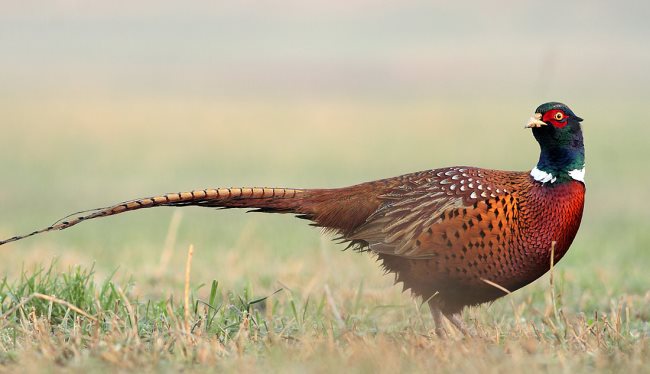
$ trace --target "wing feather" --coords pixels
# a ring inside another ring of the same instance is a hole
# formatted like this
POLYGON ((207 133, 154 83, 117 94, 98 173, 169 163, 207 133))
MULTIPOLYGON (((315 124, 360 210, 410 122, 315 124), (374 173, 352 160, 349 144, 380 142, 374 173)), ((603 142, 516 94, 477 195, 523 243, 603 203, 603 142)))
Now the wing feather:
MULTIPOLYGON (((487 217, 493 201, 497 201, 502 197, 493 193, 480 195, 485 191, 500 191, 502 196, 517 180, 525 177, 525 173, 515 172, 498 172, 489 175, 487 170, 464 167, 454 167, 406 176, 405 182, 378 197, 382 200, 381 206, 372 214, 347 239, 366 241, 370 249, 374 252, 412 258, 430 258, 438 256, 443 249, 454 246, 458 243, 481 239, 482 218, 487 217), (475 229, 457 230, 458 227, 473 227, 476 224, 475 229)), ((496 219, 498 214, 494 210, 488 218, 496 219)))

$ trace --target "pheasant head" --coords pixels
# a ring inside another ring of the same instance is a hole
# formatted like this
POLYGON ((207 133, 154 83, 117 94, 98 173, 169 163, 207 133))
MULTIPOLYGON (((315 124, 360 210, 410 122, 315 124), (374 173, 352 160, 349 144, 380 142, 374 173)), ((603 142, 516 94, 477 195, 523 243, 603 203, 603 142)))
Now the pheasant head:
POLYGON ((554 184, 574 180, 584 181, 584 159, 585 155, 581 125, 582 118, 578 117, 574 112, 565 105, 557 102, 549 102, 539 106, 526 125, 527 128, 532 128, 533 135, 540 145, 540 156, 537 166, 530 172, 537 182, 554 184))

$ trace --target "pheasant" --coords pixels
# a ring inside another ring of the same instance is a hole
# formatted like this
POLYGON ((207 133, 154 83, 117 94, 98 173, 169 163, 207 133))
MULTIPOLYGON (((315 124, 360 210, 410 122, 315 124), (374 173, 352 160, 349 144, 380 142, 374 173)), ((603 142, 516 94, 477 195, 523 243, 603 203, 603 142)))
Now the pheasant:
POLYGON ((133 200, 107 207, 71 215, 42 230, 0 241, 1 245, 41 233, 68 228, 87 220, 147 208, 162 206, 196 206, 220 208, 251 208, 258 212, 291 213, 311 221, 313 225, 338 235, 351 248, 376 254, 387 272, 396 273, 396 283, 400 282, 416 296, 428 302, 439 335, 444 333, 443 316, 461 331, 467 332, 460 314, 465 307, 492 301, 532 282, 549 270, 552 256, 555 263, 565 255, 578 230, 583 212, 585 188, 584 148, 581 121, 566 105, 554 101, 540 105, 524 127, 530 128, 541 149, 537 165, 529 172, 504 171, 462 166, 435 169, 334 189, 258 188, 215 188, 168 194, 133 200))

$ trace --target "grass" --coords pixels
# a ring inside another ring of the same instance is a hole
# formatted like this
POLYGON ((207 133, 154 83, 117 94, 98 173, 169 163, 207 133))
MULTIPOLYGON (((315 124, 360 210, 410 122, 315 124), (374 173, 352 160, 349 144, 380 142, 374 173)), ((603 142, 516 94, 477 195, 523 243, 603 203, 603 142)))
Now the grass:
POLYGON ((504 369, 585 372, 595 370, 636 372, 647 370, 647 358, 650 353, 647 324, 640 321, 639 316, 649 314, 648 297, 629 297, 611 302, 610 309, 587 315, 563 304, 556 305, 562 298, 550 299, 551 291, 544 293, 545 301, 511 299, 507 317, 495 318, 481 309, 469 312, 472 327, 478 331, 480 337, 469 339, 453 334, 450 340, 437 339, 431 332, 426 309, 415 304, 377 307, 368 305, 362 284, 350 298, 339 298, 326 289, 304 298, 289 290, 280 289, 271 294, 256 295, 250 287, 235 291, 223 291, 215 279, 206 287, 207 297, 202 298, 199 286, 186 293, 187 303, 173 297, 157 300, 139 300, 131 291, 133 283, 108 280, 95 285, 93 269, 72 268, 59 274, 52 266, 24 272, 19 281, 11 284, 5 279, 0 287, 1 308, 0 361, 6 369, 37 368, 52 364, 77 370, 105 368, 162 370, 247 369, 281 371, 350 369, 361 372, 425 371, 433 367, 443 371, 464 371, 499 372, 504 369), (401 311, 386 321, 379 314, 392 309, 401 311))
MULTIPOLYGON (((100 370, 201 371, 212 368, 231 371, 349 371, 362 372, 429 371, 648 372, 650 365, 650 294, 648 212, 639 205, 650 179, 645 170, 644 143, 650 136, 643 107, 634 101, 602 103, 595 99, 571 105, 585 121, 588 167, 588 196, 582 228, 568 255, 554 268, 553 287, 548 276, 494 303, 467 310, 464 318, 480 335, 472 340, 455 335, 447 340, 436 339, 428 309, 402 292, 368 255, 347 252, 290 216, 248 215, 233 211, 153 209, 86 223, 72 229, 33 238, 4 247, 0 270, 5 278, 0 287, 0 368, 6 370, 100 370), (190 271, 186 271, 190 244, 194 247, 190 271)), ((29 103, 18 100, 0 102, 0 111, 7 126, 0 141, 0 170, 4 171, 0 193, 0 236, 6 237, 51 223, 65 213, 159 192, 229 185, 336 186, 440 166, 465 164, 523 170, 535 163, 537 149, 531 136, 517 126, 535 104, 522 99, 507 106, 519 109, 504 113, 497 102, 471 102, 351 100, 245 100, 235 101, 86 97, 36 99, 29 103)))

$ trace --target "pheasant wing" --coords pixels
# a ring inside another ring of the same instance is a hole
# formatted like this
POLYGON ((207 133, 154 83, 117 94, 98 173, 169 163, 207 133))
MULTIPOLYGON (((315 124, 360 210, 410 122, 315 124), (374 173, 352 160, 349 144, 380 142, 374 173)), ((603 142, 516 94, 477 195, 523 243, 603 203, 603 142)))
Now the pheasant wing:
POLYGON ((466 167, 453 167, 403 176, 402 183, 381 196, 383 203, 366 221, 353 232, 349 239, 366 241, 373 252, 412 258, 431 258, 444 254, 455 257, 475 246, 497 245, 507 239, 503 227, 514 227, 506 224, 518 218, 517 196, 509 192, 513 183, 525 173, 511 172, 498 172, 466 167))

